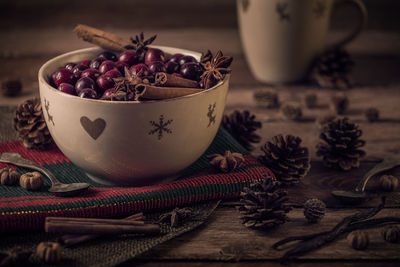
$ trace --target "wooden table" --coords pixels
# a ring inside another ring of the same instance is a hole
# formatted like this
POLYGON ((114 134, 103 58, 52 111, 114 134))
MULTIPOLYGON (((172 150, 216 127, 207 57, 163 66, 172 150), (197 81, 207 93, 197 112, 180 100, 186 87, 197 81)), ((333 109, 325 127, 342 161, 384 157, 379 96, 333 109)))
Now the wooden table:
MULTIPOLYGON (((87 23, 126 37, 144 30, 147 35, 158 34, 157 44, 180 47, 200 51, 221 49, 224 53, 234 57, 232 78, 225 113, 229 114, 234 110, 251 110, 264 125, 258 133, 263 137, 260 145, 276 134, 294 134, 301 137, 304 145, 309 148, 312 158, 311 172, 299 186, 289 188, 289 195, 295 207, 289 214, 291 221, 271 231, 261 232, 247 229, 241 223, 233 201, 224 201, 205 225, 192 232, 163 244, 123 266, 128 266, 139 263, 146 266, 198 266, 206 263, 211 266, 231 265, 244 266, 263 264, 279 265, 277 261, 284 252, 271 250, 271 244, 287 236, 317 232, 329 229, 344 217, 354 213, 358 210, 377 205, 377 200, 357 206, 343 206, 330 196, 330 190, 337 188, 352 188, 363 174, 381 159, 389 154, 400 153, 400 38, 399 23, 394 21, 396 16, 388 4, 398 5, 397 1, 387 1, 380 5, 368 0, 372 25, 347 47, 355 62, 353 77, 355 87, 345 92, 350 101, 350 109, 345 115, 359 124, 366 142, 365 150, 367 154, 359 169, 348 172, 339 172, 324 168, 320 160, 315 154, 315 146, 318 141, 318 130, 314 121, 318 115, 329 113, 329 97, 337 91, 302 84, 265 86, 252 77, 242 51, 236 26, 234 2, 222 1, 209 14, 210 20, 203 19, 214 3, 210 1, 195 5, 200 14, 189 20, 193 14, 188 7, 180 5, 178 1, 172 1, 170 5, 162 5, 162 8, 170 8, 173 19, 168 20, 167 16, 155 11, 167 24, 151 20, 147 24, 141 20, 147 12, 154 11, 144 0, 134 4, 122 2, 114 6, 114 14, 119 14, 112 25, 102 19, 110 19, 105 1, 100 1, 98 12, 89 12, 89 4, 83 4, 81 11, 78 4, 64 5, 44 1, 36 6, 27 4, 13 5, 11 0, 2 4, 6 11, 0 24, 0 78, 17 77, 23 82, 24 91, 21 96, 13 98, 0 97, 0 105, 15 105, 38 94, 37 71, 46 60, 61 53, 90 46, 77 39, 71 31, 75 23, 87 23), (301 103, 304 92, 310 90, 317 94, 320 108, 312 109, 303 108, 303 119, 299 121, 289 121, 282 116, 278 109, 264 109, 257 107, 253 97, 254 90, 272 88, 277 90, 281 102, 294 101, 301 103), (329 206, 324 219, 319 224, 306 224, 301 206, 307 198, 322 198, 329 206), (368 123, 363 112, 368 107, 379 108, 381 118, 378 122, 368 123), (129 10, 140 9, 138 16, 129 17, 130 13, 125 11, 124 4, 129 10), (215 27, 211 21, 223 17, 222 23, 215 27), (33 12, 38 12, 41 19, 37 21, 33 18, 33 12), (14 17, 17 13, 27 18, 19 20, 14 17), (47 11, 41 10, 45 4, 52 7, 47 11), (382 14, 382 10, 389 13, 388 17, 382 14), (182 13, 174 10, 179 6, 182 13), (66 9, 61 11, 56 8, 66 9)), ((344 238, 306 255, 295 265, 325 265, 332 266, 345 263, 349 265, 398 265, 400 258, 400 244, 391 244, 384 242, 380 235, 380 229, 370 230, 371 247, 364 251, 357 251, 349 248, 344 238)), ((400 215, 400 195, 397 191, 389 196, 388 205, 378 216, 400 215)), ((343 33, 340 24, 329 37, 334 38, 343 33)), ((2 127, 11 127, 8 122, 2 121, 2 127)), ((258 149, 252 153, 256 156, 262 152, 258 149)), ((399 175, 400 169, 396 168, 392 173, 399 175)), ((371 187, 377 185, 373 180, 371 187)))

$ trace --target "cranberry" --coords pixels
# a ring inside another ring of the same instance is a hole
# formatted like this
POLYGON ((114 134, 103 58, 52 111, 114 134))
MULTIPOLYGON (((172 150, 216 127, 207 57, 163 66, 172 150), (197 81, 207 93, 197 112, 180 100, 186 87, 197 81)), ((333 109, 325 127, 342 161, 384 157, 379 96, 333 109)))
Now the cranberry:
POLYGON ((183 56, 183 54, 177 53, 178 54, 174 54, 169 60, 171 62, 175 62, 179 64, 180 57, 181 59, 183 56))
POLYGON ((106 60, 117 61, 117 57, 114 53, 107 51, 105 51, 101 53, 96 57, 105 58, 106 60))
POLYGON ((90 88, 94 90, 95 90, 96 86, 95 82, 90 78, 86 77, 82 77, 84 78, 81 78, 76 82, 75 87, 76 92, 79 96, 80 91, 85 88, 90 88))
POLYGON ((98 70, 94 69, 85 69, 87 70, 83 70, 81 74, 81 78, 83 77, 87 77, 92 79, 94 82, 101 74, 98 70))
POLYGON ((102 62, 106 60, 107 59, 101 58, 96 58, 94 59, 90 62, 89 67, 94 69, 98 69, 102 62))
POLYGON ((171 74, 172 73, 178 72, 180 67, 178 63, 173 61, 170 61, 165 64, 166 72, 171 74))
POLYGON ((164 62, 157 61, 150 63, 148 66, 150 73, 154 74, 158 72, 166 72, 166 68, 164 64, 162 63, 164 62))
POLYGON ((84 65, 79 64, 77 65, 72 69, 72 72, 77 80, 78 79, 82 76, 81 75, 82 71, 88 69, 88 67, 84 65))
POLYGON ((110 88, 106 90, 105 90, 102 96, 102 98, 108 98, 111 94, 115 92, 115 88, 110 88))
POLYGON ((115 62, 116 69, 117 68, 120 72, 120 73, 124 75, 125 73, 125 67, 129 69, 129 65, 123 62, 119 61, 115 62))
POLYGON ((73 74, 70 70, 63 68, 59 70, 58 70, 52 75, 53 81, 57 88, 61 83, 66 83, 73 84, 75 79, 73 74))
POLYGON ((112 69, 115 69, 116 67, 114 63, 115 62, 113 62, 109 60, 105 60, 107 61, 103 61, 99 67, 98 70, 103 74, 112 69))
POLYGON ((122 75, 118 70, 114 69, 107 71, 104 75, 108 76, 112 78, 122 77, 122 75))
POLYGON ((179 62, 178 62, 181 66, 187 63, 193 62, 197 62, 197 60, 192 56, 182 56, 179 60, 179 62))
POLYGON ((185 78, 194 80, 198 80, 200 79, 200 75, 203 73, 203 69, 199 63, 191 62, 183 64, 180 69, 180 74, 185 78))
POLYGON ((112 88, 114 87, 115 83, 111 77, 103 74, 97 78, 96 83, 97 84, 99 93, 103 94, 107 89, 112 88))
POLYGON ((83 88, 78 95, 79 97, 84 98, 95 99, 97 98, 97 94, 96 91, 90 88, 83 88))
POLYGON ((62 92, 73 95, 76 95, 76 92, 74 86, 68 83, 61 83, 58 87, 58 89, 62 92))
POLYGON ((149 48, 145 55, 145 64, 148 65, 153 62, 159 61, 164 62, 166 61, 166 58, 164 53, 162 50, 154 48, 149 48))
POLYGON ((91 60, 84 60, 78 64, 83 65, 84 65, 88 67, 89 67, 89 66, 91 62, 91 60))
POLYGON ((130 71, 132 75, 146 76, 149 76, 150 74, 150 72, 148 66, 142 63, 135 65, 130 67, 129 71, 130 71), (139 74, 140 72, 140 75, 139 74))
POLYGON ((118 61, 126 63, 129 66, 134 65, 138 63, 138 57, 135 51, 131 50, 126 50, 119 55, 118 60, 118 61))
POLYGON ((74 63, 67 63, 64 68, 68 69, 68 70, 72 71, 72 69, 77 65, 74 63))
MULTIPOLYGON (((214 79, 216 78, 211 78, 213 77, 212 75, 209 79, 209 88, 210 88, 214 86, 218 83, 218 80, 214 79)), ((203 79, 202 78, 199 82, 199 87, 201 88, 205 88, 205 80, 203 79)))

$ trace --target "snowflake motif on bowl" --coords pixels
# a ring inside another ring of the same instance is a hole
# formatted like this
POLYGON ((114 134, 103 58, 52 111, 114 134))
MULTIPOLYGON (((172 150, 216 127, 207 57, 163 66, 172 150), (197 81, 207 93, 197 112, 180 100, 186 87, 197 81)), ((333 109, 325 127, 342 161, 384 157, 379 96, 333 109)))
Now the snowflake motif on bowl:
POLYGON ((159 121, 160 122, 150 121, 151 126, 153 126, 153 129, 147 134, 152 135, 158 132, 158 140, 160 140, 163 136, 164 132, 170 134, 172 133, 172 130, 167 127, 169 125, 174 121, 171 119, 164 122, 164 116, 160 114, 159 121))
POLYGON ((287 3, 280 3, 278 2, 276 6, 276 11, 278 14, 281 22, 282 21, 290 21, 290 16, 288 10, 288 5, 290 5, 286 2, 287 3))

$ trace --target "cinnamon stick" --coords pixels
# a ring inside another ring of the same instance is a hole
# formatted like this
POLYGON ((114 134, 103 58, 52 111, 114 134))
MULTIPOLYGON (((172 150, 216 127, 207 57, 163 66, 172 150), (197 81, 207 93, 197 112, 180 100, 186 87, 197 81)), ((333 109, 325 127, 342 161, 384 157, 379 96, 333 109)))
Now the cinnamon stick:
POLYGON ((135 86, 135 91, 138 96, 143 99, 155 99, 153 100, 168 99, 183 96, 196 93, 203 91, 202 89, 189 88, 159 87, 151 85, 143 84, 139 84, 135 86))
POLYGON ((155 83, 158 85, 162 86, 177 87, 181 87, 194 88, 198 87, 198 82, 196 81, 180 77, 170 74, 164 72, 160 72, 155 74, 155 83))
POLYGON ((56 232, 74 234, 125 234, 129 233, 142 234, 155 234, 160 232, 160 228, 159 225, 153 224, 144 224, 144 222, 137 221, 126 219, 104 219, 82 218, 51 217, 47 217, 45 223, 45 232, 56 232))
MULTIPOLYGON (((86 234, 82 235, 76 234, 67 234, 62 236, 58 239, 58 242, 62 244, 67 247, 68 247, 81 243, 94 239, 102 235, 98 234, 86 234)), ((145 217, 141 211, 140 213, 134 214, 123 219, 127 220, 131 220, 142 221, 146 218, 145 217)))
POLYGON ((120 52, 125 51, 127 46, 132 46, 132 43, 128 40, 120 37, 111 33, 103 31, 102 30, 85 25, 79 24, 74 28, 73 32, 81 39, 101 47, 105 49, 120 52))

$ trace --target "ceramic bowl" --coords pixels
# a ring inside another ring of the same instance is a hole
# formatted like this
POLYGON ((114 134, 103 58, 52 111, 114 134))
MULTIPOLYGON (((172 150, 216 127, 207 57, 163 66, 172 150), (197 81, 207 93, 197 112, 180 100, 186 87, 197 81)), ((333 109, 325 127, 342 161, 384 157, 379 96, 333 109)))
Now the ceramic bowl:
MULTIPOLYGON (((86 59, 91 59, 104 50, 97 48, 87 48, 63 54, 48 61, 40 68, 38 76, 41 102, 45 119, 52 137, 59 148, 73 163, 85 171, 91 178, 104 183, 131 184, 143 185, 153 183, 175 175, 197 160, 208 147, 216 135, 223 115, 229 83, 229 75, 222 81, 212 88, 191 95, 165 100, 138 102, 116 102, 81 98, 63 93, 50 85, 49 80, 52 73, 69 62, 79 62, 86 59)), ((199 60, 201 53, 170 47, 154 46, 169 54, 180 53, 193 56, 199 60)))

